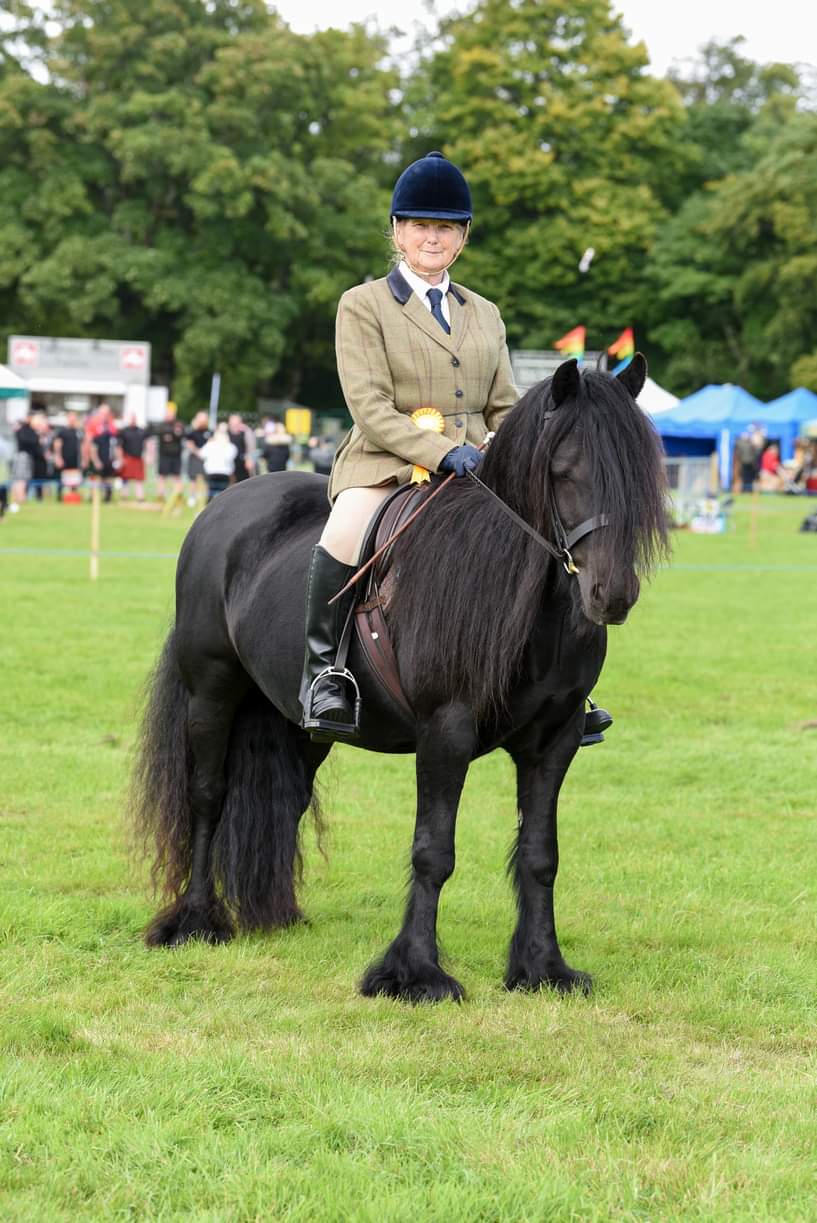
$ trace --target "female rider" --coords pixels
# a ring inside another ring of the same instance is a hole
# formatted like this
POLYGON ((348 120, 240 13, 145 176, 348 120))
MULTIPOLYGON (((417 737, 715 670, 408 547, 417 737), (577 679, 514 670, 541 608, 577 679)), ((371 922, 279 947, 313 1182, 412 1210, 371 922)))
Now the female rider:
POLYGON ((304 710, 303 727, 324 738, 347 739, 355 737, 354 716, 344 679, 332 673, 339 637, 355 594, 354 588, 331 606, 327 603, 353 575, 367 526, 379 505, 418 468, 462 477, 481 462, 479 447, 488 431, 495 431, 517 399, 501 315, 493 303, 449 279, 448 271, 467 241, 472 215, 471 193, 462 172, 439 152, 432 152, 404 169, 394 188, 391 207, 392 238, 399 261, 387 277, 351 288, 340 300, 335 331, 339 380, 354 424, 336 453, 329 482, 330 516, 313 553, 307 593, 306 649, 301 694, 304 710))

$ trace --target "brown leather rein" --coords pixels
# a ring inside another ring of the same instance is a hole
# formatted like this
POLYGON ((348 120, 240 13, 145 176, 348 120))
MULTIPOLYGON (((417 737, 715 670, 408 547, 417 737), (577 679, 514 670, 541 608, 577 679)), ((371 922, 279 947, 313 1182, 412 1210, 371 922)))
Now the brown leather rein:
MULTIPOLYGON (((503 512, 555 559, 562 562, 565 570, 569 575, 577 575, 580 571, 574 562, 571 550, 581 540, 593 531, 609 524, 609 517, 603 513, 585 520, 568 533, 562 524, 554 499, 550 496, 550 512, 558 542, 554 545, 528 523, 509 506, 471 470, 465 473, 479 488, 496 502, 503 512)), ((329 602, 333 603, 359 581, 402 533, 406 530, 434 498, 456 475, 452 472, 409 517, 359 570, 329 602)))

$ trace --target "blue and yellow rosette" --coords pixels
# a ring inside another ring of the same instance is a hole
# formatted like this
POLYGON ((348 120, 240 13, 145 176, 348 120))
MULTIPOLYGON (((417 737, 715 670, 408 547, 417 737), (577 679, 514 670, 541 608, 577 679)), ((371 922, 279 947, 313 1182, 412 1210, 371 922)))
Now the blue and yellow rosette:
MULTIPOLYGON (((411 415, 410 419, 420 428, 442 434, 445 428, 444 416, 436 409, 432 407, 422 407, 415 410, 411 415)), ((410 481, 414 484, 430 481, 430 472, 420 465, 414 465, 410 481)))

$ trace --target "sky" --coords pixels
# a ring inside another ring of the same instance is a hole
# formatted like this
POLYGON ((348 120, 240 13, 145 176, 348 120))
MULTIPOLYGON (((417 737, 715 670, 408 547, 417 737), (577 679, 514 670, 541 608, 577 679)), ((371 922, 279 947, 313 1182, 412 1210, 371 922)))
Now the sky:
MULTIPOLYGON (((725 39, 741 33, 746 38, 743 54, 759 62, 798 62, 817 65, 817 6, 810 0, 723 0, 613 0, 634 40, 646 43, 653 71, 662 76, 674 61, 693 57, 700 46, 711 38, 725 39)), ((382 30, 398 26, 407 36, 436 25, 433 15, 467 11, 472 5, 466 0, 339 0, 273 0, 274 5, 291 28, 300 34, 373 18, 382 30)))

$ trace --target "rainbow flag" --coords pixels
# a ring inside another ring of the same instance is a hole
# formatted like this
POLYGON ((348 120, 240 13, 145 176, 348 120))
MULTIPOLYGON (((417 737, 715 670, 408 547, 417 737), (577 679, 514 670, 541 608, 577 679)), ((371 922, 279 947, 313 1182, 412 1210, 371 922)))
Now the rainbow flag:
POLYGON ((608 354, 621 358, 632 357, 635 351, 634 335, 632 327, 627 327, 607 350, 608 354))
POLYGON ((564 355, 582 360, 585 350, 586 327, 582 326, 577 326, 554 342, 554 347, 564 353, 564 355))
POLYGON ((634 335, 632 327, 627 327, 607 350, 608 354, 620 357, 620 359, 613 369, 609 371, 615 377, 626 368, 632 360, 635 350, 634 335))

